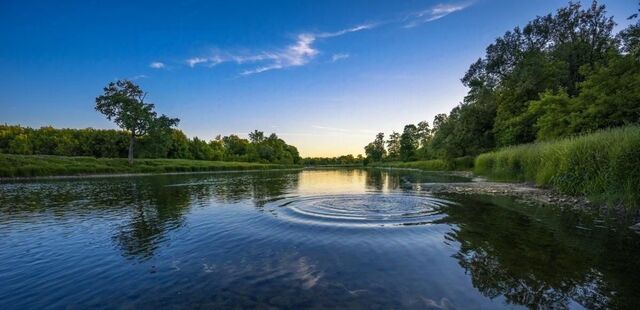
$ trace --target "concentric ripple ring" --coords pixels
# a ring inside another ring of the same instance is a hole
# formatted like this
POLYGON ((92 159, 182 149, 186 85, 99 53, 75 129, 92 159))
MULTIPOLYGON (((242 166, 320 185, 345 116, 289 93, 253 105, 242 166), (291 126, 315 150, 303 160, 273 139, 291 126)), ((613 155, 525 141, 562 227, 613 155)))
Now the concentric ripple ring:
POLYGON ((452 202, 430 196, 404 193, 370 193, 364 194, 327 195, 307 196, 290 198, 274 201, 266 205, 269 211, 282 220, 293 222, 318 225, 365 227, 396 226, 425 225, 443 217, 442 208, 452 204, 452 202))

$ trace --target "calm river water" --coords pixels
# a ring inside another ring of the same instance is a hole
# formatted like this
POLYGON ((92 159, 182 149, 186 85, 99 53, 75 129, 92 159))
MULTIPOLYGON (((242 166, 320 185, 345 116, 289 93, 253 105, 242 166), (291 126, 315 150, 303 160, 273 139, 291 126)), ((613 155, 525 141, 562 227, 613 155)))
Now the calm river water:
POLYGON ((0 309, 169 308, 283 308, 416 309, 595 308, 640 309, 640 236, 615 225, 606 217, 519 204, 507 198, 483 196, 429 195, 424 192, 430 183, 470 181, 461 177, 423 172, 337 169, 329 170, 280 171, 13 182, 0 183, 0 309))

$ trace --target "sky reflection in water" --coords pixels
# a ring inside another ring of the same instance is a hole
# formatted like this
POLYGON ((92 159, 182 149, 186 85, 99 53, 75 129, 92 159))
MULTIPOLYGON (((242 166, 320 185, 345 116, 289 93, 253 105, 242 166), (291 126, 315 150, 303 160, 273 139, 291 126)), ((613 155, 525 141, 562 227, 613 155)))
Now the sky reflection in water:
POLYGON ((520 205, 506 198, 479 196, 431 196, 414 189, 420 183, 469 181, 461 177, 405 171, 357 170, 313 170, 305 171, 207 174, 3 183, 0 190, 0 309, 88 307, 210 307, 349 308, 485 309, 529 307, 560 308, 639 308, 638 284, 640 280, 640 238, 609 224, 608 219, 593 215, 520 205))

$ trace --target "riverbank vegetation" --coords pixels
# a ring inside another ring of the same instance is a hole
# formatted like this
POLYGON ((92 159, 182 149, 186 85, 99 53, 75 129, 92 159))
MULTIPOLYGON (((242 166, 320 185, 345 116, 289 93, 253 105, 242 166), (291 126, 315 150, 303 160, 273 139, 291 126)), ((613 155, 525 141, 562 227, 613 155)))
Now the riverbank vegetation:
POLYGON ((474 172, 497 180, 508 181, 525 181, 534 182, 540 186, 550 186, 563 193, 575 195, 585 195, 597 201, 634 207, 640 207, 640 127, 635 126, 601 131, 593 134, 547 142, 542 142, 505 148, 492 152, 479 155, 475 162, 474 172))
POLYGON ((401 133, 393 131, 385 141, 385 133, 380 133, 364 149, 370 161, 408 161, 439 159, 450 160, 460 157, 475 156, 498 148, 534 142, 546 141, 594 132, 598 130, 640 123, 640 20, 636 14, 630 17, 635 22, 616 34, 612 33, 615 23, 612 17, 607 16, 605 8, 594 1, 590 6, 584 7, 579 3, 572 3, 553 14, 537 17, 523 27, 515 27, 487 47, 485 55, 472 64, 460 81, 469 89, 465 99, 448 114, 437 114, 431 125, 426 122, 406 125, 401 133))
MULTIPOLYGON (((197 137, 189 138, 181 131, 177 129, 172 129, 167 133, 152 132, 139 138, 137 142, 135 157, 139 159, 159 158, 201 160, 251 162, 285 164, 289 165, 300 163, 300 157, 296 148, 287 144, 275 134, 265 136, 261 131, 255 131, 249 134, 250 139, 244 139, 234 135, 216 138, 210 141, 201 140, 197 137)), ((55 129, 51 127, 42 127, 38 129, 19 126, 0 125, 0 153, 8 154, 29 155, 88 156, 98 158, 126 158, 128 154, 129 142, 130 137, 128 132, 123 130, 85 129, 55 129)))
POLYGON ((282 169, 291 168, 300 168, 296 165, 269 164, 242 162, 232 162, 177 159, 137 159, 134 165, 130 165, 127 158, 101 158, 78 156, 26 155, 0 154, 0 178, 52 176, 67 176, 101 174, 159 173, 219 171, 244 170, 282 169))
POLYGON ((55 129, 51 127, 32 128, 19 126, 0 125, 0 177, 24 177, 65 175, 128 173, 153 173, 228 170, 271 169, 299 167, 301 159, 297 149, 274 134, 267 136, 262 132, 256 130, 248 134, 249 139, 243 139, 236 135, 219 136, 209 142, 195 137, 190 139, 181 131, 175 128, 179 120, 165 115, 157 116, 154 105, 145 101, 146 93, 131 81, 116 81, 104 88, 104 94, 96 98, 96 109, 123 130, 81 129, 55 129))
POLYGON ((471 158, 480 155, 475 162, 475 172, 494 178, 515 181, 534 181, 540 185, 551 186, 565 193, 590 196, 608 202, 638 207, 640 187, 638 174, 640 107, 640 20, 637 13, 628 18, 633 22, 617 34, 612 33, 616 22, 606 12, 605 7, 594 1, 587 6, 572 2, 552 14, 537 17, 522 27, 515 27, 489 45, 484 55, 471 65, 461 81, 469 90, 464 100, 447 114, 436 114, 431 126, 426 122, 406 125, 401 133, 392 132, 385 141, 385 133, 379 133, 365 148, 367 159, 375 163, 403 161, 395 166, 417 167, 428 170, 439 170, 445 167, 455 167, 456 158, 471 158))

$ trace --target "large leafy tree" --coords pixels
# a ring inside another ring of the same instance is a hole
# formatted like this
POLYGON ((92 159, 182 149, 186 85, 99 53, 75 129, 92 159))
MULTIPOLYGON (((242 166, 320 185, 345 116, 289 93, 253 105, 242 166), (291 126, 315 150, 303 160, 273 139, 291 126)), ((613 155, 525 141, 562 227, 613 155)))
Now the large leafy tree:
POLYGON ((129 133, 129 139, 128 158, 129 164, 133 164, 134 159, 134 146, 137 138, 146 135, 151 129, 164 130, 160 128, 168 128, 178 125, 179 119, 175 118, 170 118, 164 115, 158 117, 154 109, 154 104, 145 102, 147 94, 139 86, 128 80, 121 80, 109 83, 104 89, 104 94, 96 98, 96 104, 95 109, 103 114, 121 128, 129 133))
POLYGON ((580 94, 576 97, 570 98, 565 91, 554 93, 548 92, 542 95, 539 101, 533 101, 529 109, 529 113, 536 116, 537 120, 536 127, 538 131, 537 136, 539 140, 551 139, 607 128, 640 123, 640 61, 636 60, 634 54, 612 56, 607 66, 600 66, 588 74, 586 80, 580 84, 580 94))
POLYGON ((389 160, 395 160, 399 158, 400 152, 400 134, 397 132, 393 131, 389 136, 389 137, 386 142, 387 150, 388 154, 387 155, 389 160))
POLYGON ((419 136, 418 129, 414 124, 410 124, 405 126, 403 132, 400 137, 400 160, 404 161, 416 160, 416 151, 418 147, 419 143, 419 136))
POLYGON ((418 138, 419 146, 420 147, 424 147, 427 145, 431 138, 432 133, 428 122, 426 121, 421 121, 416 125, 417 129, 416 133, 418 138))
POLYGON ((588 6, 584 7, 579 3, 570 2, 568 6, 559 9, 556 13, 538 17, 531 21, 523 28, 517 27, 505 34, 487 47, 485 56, 471 65, 461 82, 474 91, 474 85, 481 85, 495 94, 496 116, 493 130, 498 145, 510 145, 530 142, 536 139, 535 125, 537 121, 534 114, 528 113, 530 103, 539 99, 542 92, 564 90, 570 98, 577 96, 580 90, 578 85, 586 79, 583 67, 592 69, 607 62, 610 53, 616 51, 616 41, 612 35, 614 24, 612 18, 606 15, 605 7, 594 1, 588 6))
POLYGON ((378 133, 374 141, 365 146, 365 151, 367 158, 375 162, 381 161, 386 154, 386 151, 384 145, 385 144, 384 137, 384 133, 378 133))
POLYGON ((254 130, 254 131, 248 134, 249 138, 249 140, 253 143, 260 143, 264 141, 265 139, 264 132, 256 130, 254 130))
POLYGON ((236 160, 240 159, 241 157, 246 155, 249 151, 250 145, 249 141, 240 137, 236 135, 230 135, 222 138, 222 141, 226 151, 227 159, 236 160))
POLYGON ((273 133, 266 137, 262 131, 255 130, 249 134, 250 144, 248 159, 253 161, 277 163, 288 164, 299 162, 299 154, 296 148, 286 144, 286 142, 278 137, 275 133, 273 133))

